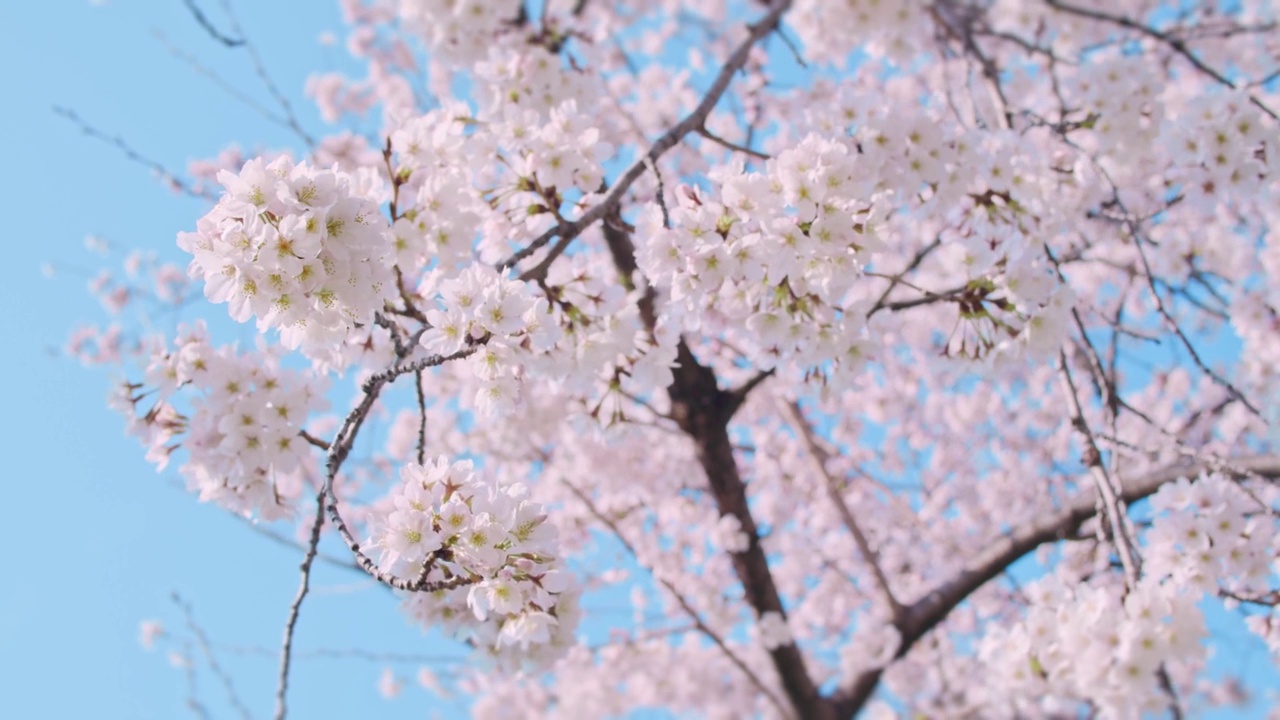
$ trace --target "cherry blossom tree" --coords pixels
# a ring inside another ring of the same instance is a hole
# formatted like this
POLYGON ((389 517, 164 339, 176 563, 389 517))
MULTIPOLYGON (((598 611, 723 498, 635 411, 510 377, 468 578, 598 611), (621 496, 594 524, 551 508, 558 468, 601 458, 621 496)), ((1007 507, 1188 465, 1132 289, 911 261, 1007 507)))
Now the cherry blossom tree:
MULTIPOLYGON (((208 198, 208 211, 176 236, 186 269, 133 255, 123 280, 104 275, 94 288, 122 322, 76 332, 72 352, 127 374, 111 397, 158 468, 173 466, 194 495, 295 542, 303 559, 297 594, 284 616, 275 717, 286 717, 294 635, 305 632, 310 572, 324 542, 344 552, 336 561, 381 583, 415 622, 454 634, 476 658, 453 682, 473 697, 476 717, 604 717, 650 707, 705 717, 1180 717, 1231 697, 1231 679, 1208 680, 1205 607, 1222 603, 1279 654, 1280 306, 1280 27, 1267 0, 1186 3, 1155 0, 794 0, 693 2, 613 0, 343 0, 348 49, 366 75, 315 74, 306 87, 330 127, 306 130, 233 14, 187 3, 212 40, 250 56, 275 105, 258 111, 296 134, 297 147, 250 158, 235 148, 163 178, 177 190, 208 198), (615 585, 629 598, 633 619, 584 617, 582 596, 615 585), (184 314, 177 334, 154 334, 134 299, 143 292, 184 314), (222 317, 255 326, 258 341, 242 346, 216 339, 222 317), (587 643, 582 623, 612 623, 608 643, 587 643), (623 566, 591 562, 602 543, 628 556, 623 566), (352 459, 357 438, 373 454, 352 459)), ((166 631, 144 625, 148 645, 166 631)))

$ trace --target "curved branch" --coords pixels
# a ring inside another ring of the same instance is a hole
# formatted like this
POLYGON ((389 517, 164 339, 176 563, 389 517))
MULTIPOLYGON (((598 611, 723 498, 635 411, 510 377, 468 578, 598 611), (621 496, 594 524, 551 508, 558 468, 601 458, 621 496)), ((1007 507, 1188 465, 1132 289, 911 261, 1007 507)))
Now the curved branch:
POLYGON ((476 582, 478 578, 458 576, 439 582, 428 582, 423 578, 408 580, 396 577, 379 569, 376 562, 361 550, 360 545, 339 512, 333 486, 338 472, 352 449, 356 436, 385 385, 402 375, 416 372, 473 354, 480 344, 476 343, 455 353, 445 356, 436 355, 405 365, 396 365, 385 371, 372 376, 362 385, 363 396, 360 402, 346 417, 329 445, 326 467, 326 475, 320 498, 327 498, 327 509, 331 520, 361 569, 378 581, 395 589, 412 592, 430 592, 458 587, 476 582))
POLYGON ((245 44, 244 38, 234 38, 227 35, 218 30, 204 14, 194 0, 184 0, 184 3, 196 22, 201 26, 211 38, 218 42, 226 47, 232 48, 241 46, 245 44))
MULTIPOLYGON (((1045 0, 1050 7, 1063 12, 1133 30, 1165 44, 1176 53, 1186 59, 1195 69, 1228 89, 1237 89, 1237 85, 1228 78, 1198 58, 1182 39, 1121 15, 1113 15, 1101 11, 1069 4, 1060 0, 1045 0)), ((1250 92, 1247 96, 1250 103, 1275 120, 1280 120, 1280 115, 1250 92)))
MULTIPOLYGON (((1047 516, 1002 536, 966 564, 965 568, 907 608, 901 644, 895 659, 903 657, 914 644, 946 618, 949 613, 975 591, 1042 544, 1056 542, 1072 534, 1087 520, 1096 515, 1096 500, 1091 494, 1082 494, 1056 514, 1047 516)), ((1280 455, 1264 455, 1234 459, 1228 464, 1206 461, 1170 465, 1134 478, 1120 481, 1123 501, 1130 504, 1150 496, 1162 486, 1179 478, 1216 470, 1237 477, 1280 478, 1280 455)), ((853 717, 869 699, 878 684, 883 667, 863 673, 838 691, 832 699, 839 717, 853 717)))

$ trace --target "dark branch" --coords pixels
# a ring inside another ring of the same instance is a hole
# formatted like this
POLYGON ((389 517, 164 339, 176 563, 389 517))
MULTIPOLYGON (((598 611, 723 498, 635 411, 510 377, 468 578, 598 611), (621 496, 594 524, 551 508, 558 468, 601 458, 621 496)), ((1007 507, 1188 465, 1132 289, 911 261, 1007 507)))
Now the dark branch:
POLYGON ((211 37, 216 41, 227 47, 231 48, 243 46, 246 41, 242 38, 232 38, 222 33, 217 29, 212 24, 196 4, 194 0, 184 0, 184 3, 195 20, 206 32, 211 37))
POLYGON ((324 521, 324 504, 325 494, 322 489, 316 496, 316 510, 305 554, 300 567, 301 579, 295 598, 291 604, 285 627, 281 650, 281 656, 276 695, 275 720, 285 720, 287 713, 287 694, 294 633, 300 613, 302 603, 309 591, 311 568, 317 554, 321 531, 324 521))
MULTIPOLYGON (((1060 511, 1019 528, 993 541, 987 549, 968 562, 960 572, 908 607, 901 643, 896 657, 901 658, 923 637, 946 618, 951 611, 987 582, 999 576, 1014 563, 1043 544, 1057 542, 1075 534, 1082 524, 1096 514, 1097 504, 1093 494, 1082 494, 1060 511)), ((1225 465, 1211 462, 1199 462, 1171 465, 1131 479, 1121 481, 1123 502, 1132 504, 1156 492, 1160 487, 1181 477, 1193 477, 1203 472, 1218 471, 1237 477, 1280 478, 1280 456, 1268 455, 1236 459, 1225 465)), ((840 689, 833 698, 837 716, 851 718, 865 705, 878 684, 883 668, 865 672, 840 689)))

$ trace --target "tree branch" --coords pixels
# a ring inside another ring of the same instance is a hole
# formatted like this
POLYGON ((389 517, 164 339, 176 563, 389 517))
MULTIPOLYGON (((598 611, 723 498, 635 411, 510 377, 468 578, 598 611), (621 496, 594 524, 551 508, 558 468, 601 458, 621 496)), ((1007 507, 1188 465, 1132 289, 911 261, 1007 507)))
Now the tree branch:
MULTIPOLYGON (((741 397, 718 388, 714 371, 698 362, 683 339, 679 344, 673 383, 668 389, 672 417, 693 442, 698 460, 721 515, 731 515, 738 520, 741 530, 748 538, 747 548, 730 554, 733 567, 743 587, 746 600, 759 617, 772 612, 785 619, 787 615, 772 575, 747 499, 745 485, 739 473, 728 433, 728 423, 742 402, 741 397)), ((817 686, 807 671, 805 660, 798 646, 792 641, 769 650, 771 659, 796 713, 801 717, 819 719, 831 717, 831 708, 820 695, 817 686)))
MULTIPOLYGON (((1221 85, 1230 89, 1238 89, 1232 81, 1213 68, 1206 64, 1195 55, 1183 40, 1121 15, 1113 15, 1097 10, 1075 6, 1058 0, 1045 0, 1049 6, 1060 11, 1130 29, 1162 42, 1184 58, 1196 69, 1221 85)), ((1247 96, 1250 103, 1275 120, 1280 120, 1280 116, 1250 92, 1247 96)))
POLYGON ((163 183, 167 184, 170 188, 191 196, 205 200, 212 201, 217 199, 213 194, 196 190, 188 183, 169 170, 160 163, 141 154, 131 146, 119 135, 110 136, 84 120, 73 110, 55 105, 52 109, 55 114, 77 125, 84 135, 112 146, 121 152, 127 159, 150 169, 157 174, 163 183))
POLYGON ((282 641, 280 665, 276 693, 275 720, 285 720, 287 713, 287 693, 294 632, 299 617, 301 606, 309 590, 311 568, 317 554, 321 531, 324 521, 324 504, 325 494, 322 489, 316 496, 316 510, 305 554, 300 567, 301 578, 297 592, 289 610, 282 641))
POLYGON ((754 45, 777 27, 784 12, 790 8, 792 0, 777 0, 776 4, 760 21, 750 26, 748 36, 728 58, 710 87, 694 110, 666 132, 639 158, 627 169, 609 191, 606 197, 573 222, 560 223, 546 231, 528 245, 498 264, 498 270, 505 270, 538 251, 554 238, 559 237, 568 243, 619 205, 623 196, 634 182, 665 153, 680 142, 686 135, 703 127, 707 118, 727 89, 734 74, 744 66, 754 45))
POLYGON ((418 370, 414 372, 416 396, 419 414, 419 422, 416 453, 416 460, 418 465, 425 465, 426 426, 427 422, 423 381, 423 370, 418 370))
MULTIPOLYGON (((182 610, 187 628, 195 638, 203 653, 210 669, 223 685, 231 705, 244 720, 252 720, 252 715, 239 697, 231 678, 221 666, 217 660, 207 636, 200 625, 196 621, 192 607, 175 591, 171 596, 172 601, 182 610)), ((201 715, 207 716, 202 707, 197 710, 199 703, 194 701, 194 658, 188 656, 189 669, 192 673, 192 709, 201 715)))
POLYGON ((704 126, 697 129, 697 134, 703 138, 728 150, 745 154, 751 157, 762 160, 766 160, 771 159, 769 155, 746 146, 737 144, 723 138, 713 133, 704 126))
POLYGON ((216 41, 227 47, 231 48, 243 46, 246 41, 242 38, 238 39, 229 37, 216 29, 196 4, 194 0, 184 0, 184 3, 195 20, 206 32, 211 37, 216 41))
POLYGON ((282 93, 269 74, 254 44, 250 42, 239 23, 238 18, 231 5, 230 0, 221 0, 221 4, 230 21, 232 29, 239 37, 239 46, 243 47, 248 54, 257 75, 269 93, 280 107, 287 122, 287 126, 306 144, 309 149, 314 149, 316 143, 313 137, 303 129, 288 98, 282 93))
POLYGON ((431 592, 459 587, 477 582, 479 577, 458 576, 440 582, 427 582, 424 577, 408 580, 383 572, 374 560, 362 551, 360 545, 339 512, 333 486, 336 476, 350 452, 358 433, 384 386, 402 375, 438 365, 473 354, 480 342, 446 356, 435 355, 406 365, 396 365, 367 379, 362 387, 363 395, 358 405, 349 412, 330 444, 326 465, 326 476, 321 496, 327 498, 329 517, 361 569, 380 582, 395 589, 412 592, 431 592))
POLYGON ((1140 562, 1135 543, 1126 526, 1126 515, 1123 501, 1118 496, 1118 479, 1111 476, 1103 466, 1101 454, 1094 435, 1083 415, 1083 408, 1064 353, 1059 351, 1059 372, 1070 407, 1070 419, 1072 425, 1085 439, 1084 462, 1103 504, 1103 521, 1108 523, 1111 538, 1123 566, 1127 588, 1134 589, 1140 574, 1140 562))
POLYGON ((897 599, 879 561, 878 557, 844 499, 826 466, 830 456, 819 443, 812 427, 805 418, 799 404, 791 400, 785 407, 792 423, 799 432, 814 466, 823 482, 828 498, 836 509, 844 525, 854 539, 863 561, 870 569, 877 588, 892 614, 895 626, 900 625, 904 617, 905 609, 897 599))
MULTIPOLYGON (((775 706, 784 717, 790 714, 787 708, 772 690, 762 680, 727 644, 719 634, 705 624, 698 612, 673 583, 662 577, 654 570, 650 569, 651 574, 674 598, 680 606, 689 616, 695 627, 718 647, 732 664, 740 670, 775 706)), ((582 501, 592 515, 609 529, 628 552, 638 561, 639 557, 634 547, 625 537, 616 523, 601 512, 590 498, 583 491, 567 480, 562 480, 571 492, 582 501)))
MULTIPOLYGON (((1018 528, 992 541, 986 549, 968 562, 963 569, 907 608, 905 625, 896 658, 904 657, 914 644, 946 618, 952 610, 987 582, 999 576, 1011 565, 1043 544, 1059 541, 1075 533, 1084 522, 1096 515, 1096 500, 1091 494, 1081 494, 1060 511, 1018 528)), ((1197 461, 1169 465, 1122 482, 1121 498, 1130 505, 1149 496, 1162 486, 1178 479, 1216 470, 1237 477, 1280 478, 1280 454, 1235 458, 1227 468, 1216 462, 1197 461)), ((852 718, 867 702, 878 684, 883 668, 865 672, 838 690, 832 699, 839 717, 852 718)))

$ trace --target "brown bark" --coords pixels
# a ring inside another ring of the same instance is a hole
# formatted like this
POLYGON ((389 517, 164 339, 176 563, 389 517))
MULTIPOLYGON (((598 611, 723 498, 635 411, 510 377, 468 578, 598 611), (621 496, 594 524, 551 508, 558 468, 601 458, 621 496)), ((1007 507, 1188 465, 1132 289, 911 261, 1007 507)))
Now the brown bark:
MULTIPOLYGON (((696 454, 720 513, 736 517, 749 541, 746 549, 731 556, 734 569, 743 587, 746 599, 758 616, 774 611, 785 618, 786 614, 747 502, 746 488, 736 464, 728 432, 728 423, 743 400, 744 395, 719 389, 714 371, 699 363, 687 346, 681 341, 673 382, 669 390, 673 416, 681 428, 693 441, 696 454)), ((809 675, 800 648, 792 642, 771 650, 774 667, 799 718, 833 718, 832 710, 809 675)))

